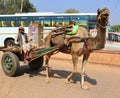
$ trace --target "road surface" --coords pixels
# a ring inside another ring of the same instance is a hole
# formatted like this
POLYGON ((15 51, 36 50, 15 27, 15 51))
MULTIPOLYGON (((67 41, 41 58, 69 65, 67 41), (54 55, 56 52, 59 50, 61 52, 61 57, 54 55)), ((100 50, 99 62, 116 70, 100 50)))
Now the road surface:
MULTIPOLYGON (((120 67, 109 66, 107 65, 103 66, 96 64, 88 63, 86 68, 87 72, 86 70, 87 75, 85 79, 90 89, 88 90, 82 90, 80 86, 80 80, 81 82, 80 75, 80 66, 81 62, 79 60, 78 71, 79 73, 74 76, 73 79, 73 83, 69 84, 66 84, 64 83, 65 79, 68 75, 72 69, 72 62, 63 60, 51 59, 50 63, 51 67, 51 72, 53 75, 53 77, 51 77, 51 83, 46 84, 45 81, 45 67, 43 66, 40 70, 36 71, 32 71, 28 66, 22 63, 21 64, 19 75, 15 77, 9 77, 4 74, 2 69, 0 66, 0 98, 120 98, 120 67)), ((0 54, 2 55, 1 51, 0 54)))

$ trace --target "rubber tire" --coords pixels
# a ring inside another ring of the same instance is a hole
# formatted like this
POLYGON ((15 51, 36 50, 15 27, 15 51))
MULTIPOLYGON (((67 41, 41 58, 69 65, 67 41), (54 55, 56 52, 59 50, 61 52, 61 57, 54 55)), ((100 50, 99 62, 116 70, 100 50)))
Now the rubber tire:
POLYGON ((37 70, 43 66, 44 59, 43 55, 42 57, 40 57, 30 62, 28 63, 30 64, 28 64, 31 69, 36 70, 37 70))
POLYGON ((13 46, 15 45, 15 43, 13 39, 9 39, 5 41, 4 47, 8 48, 6 47, 10 46, 12 45, 13 46), (11 45, 10 45, 10 44, 11 44, 11 45))
POLYGON ((2 57, 1 62, 2 68, 5 74, 8 76, 12 77, 17 75, 20 67, 19 59, 18 58, 14 53, 10 52, 4 52, 3 56, 2 57), (6 57, 12 58, 11 59, 13 64, 12 68, 13 66, 12 70, 9 70, 5 67, 4 62, 4 61, 6 57))

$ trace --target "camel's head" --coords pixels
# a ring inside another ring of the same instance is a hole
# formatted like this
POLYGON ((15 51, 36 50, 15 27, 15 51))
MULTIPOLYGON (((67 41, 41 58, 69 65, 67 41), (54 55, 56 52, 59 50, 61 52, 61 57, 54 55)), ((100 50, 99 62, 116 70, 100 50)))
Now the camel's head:
POLYGON ((97 15, 98 13, 97 18, 97 23, 98 23, 103 26, 107 26, 108 25, 108 21, 110 12, 109 12, 108 8, 104 8, 100 10, 99 8, 97 11, 97 15))

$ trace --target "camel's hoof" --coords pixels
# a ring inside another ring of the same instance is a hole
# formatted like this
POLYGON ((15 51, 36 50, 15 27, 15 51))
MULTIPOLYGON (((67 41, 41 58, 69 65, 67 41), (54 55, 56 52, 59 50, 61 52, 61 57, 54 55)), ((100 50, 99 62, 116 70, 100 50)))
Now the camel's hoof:
POLYGON ((48 78, 46 78, 46 83, 50 83, 50 79, 48 78))
POLYGON ((73 80, 71 78, 70 80, 66 79, 65 82, 67 84, 69 84, 73 82, 73 80))
POLYGON ((89 87, 85 84, 84 84, 80 87, 85 90, 89 90, 89 87))

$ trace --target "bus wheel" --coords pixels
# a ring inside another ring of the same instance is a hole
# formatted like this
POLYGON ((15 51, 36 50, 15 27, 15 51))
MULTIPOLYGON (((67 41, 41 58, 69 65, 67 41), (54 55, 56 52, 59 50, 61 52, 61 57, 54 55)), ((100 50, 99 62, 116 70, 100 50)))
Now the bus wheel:
POLYGON ((20 67, 19 60, 18 58, 14 53, 10 52, 5 52, 2 57, 1 62, 2 68, 4 72, 6 75, 11 77, 17 75, 18 71, 20 67))
POLYGON ((15 43, 13 39, 10 39, 6 40, 4 45, 6 48, 10 46, 14 46, 15 43))

